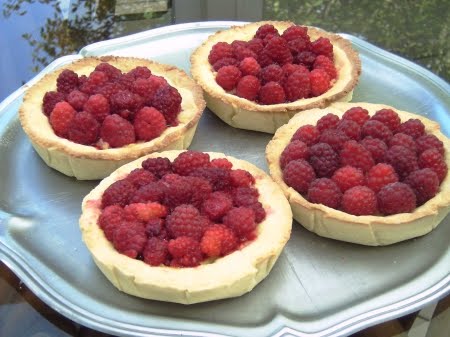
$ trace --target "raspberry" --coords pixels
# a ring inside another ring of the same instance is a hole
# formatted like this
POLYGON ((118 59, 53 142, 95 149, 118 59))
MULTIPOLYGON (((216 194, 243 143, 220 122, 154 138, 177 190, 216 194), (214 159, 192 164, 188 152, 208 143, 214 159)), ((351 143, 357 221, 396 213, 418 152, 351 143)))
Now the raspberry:
POLYGON ((310 147, 310 157, 309 161, 315 172, 318 177, 330 177, 339 166, 339 157, 338 155, 329 144, 323 143, 317 143, 310 147))
POLYGON ((92 115, 97 121, 101 123, 110 113, 110 107, 109 102, 107 98, 100 94, 96 94, 91 96, 90 96, 84 105, 84 111, 85 111, 92 115))
POLYGON ((206 230, 204 235, 200 243, 203 254, 209 257, 217 257, 226 255, 230 253, 236 249, 238 245, 238 241, 235 235, 232 230, 223 225, 213 225, 206 230))
POLYGON ((137 188, 139 188, 157 180, 155 176, 150 172, 144 169, 140 168, 131 171, 125 179, 131 183, 137 188))
POLYGON ((312 69, 314 63, 316 58, 316 54, 310 51, 302 51, 297 54, 294 60, 295 63, 301 65, 305 66, 308 69, 312 69))
POLYGON ((436 173, 432 169, 428 168, 423 168, 425 169, 420 169, 413 172, 404 180, 404 183, 408 184, 413 190, 416 195, 417 203, 418 207, 423 204, 432 198, 438 193, 440 184, 439 179, 436 173))
POLYGON ((311 125, 307 124, 300 127, 294 134, 291 139, 291 141, 298 140, 303 141, 306 145, 310 146, 317 143, 319 139, 320 135, 320 133, 316 126, 311 125))
POLYGON ((101 71, 93 71, 84 83, 79 85, 79 90, 87 94, 91 95, 95 93, 98 88, 104 85, 108 82, 108 75, 101 71))
POLYGON ((322 204, 329 207, 333 208, 338 209, 341 203, 342 196, 342 192, 334 181, 328 178, 319 178, 311 182, 307 194, 307 198, 309 202, 314 203, 322 204))
POLYGON ((192 189, 189 181, 186 177, 180 176, 176 174, 166 174, 161 181, 165 187, 164 202, 168 207, 174 208, 180 205, 185 204, 190 204, 192 196, 192 189))
POLYGON ((140 187, 131 198, 129 202, 134 203, 159 202, 162 202, 165 198, 165 186, 160 182, 150 182, 140 187))
POLYGON ((387 215, 412 212, 416 207, 416 197, 414 192, 409 185, 400 182, 396 182, 387 185, 382 188, 377 194, 378 204, 379 210, 382 214, 387 215))
POLYGON ((399 126, 401 122, 399 117, 397 113, 391 109, 383 109, 376 111, 376 112, 371 118, 371 120, 376 120, 381 122, 387 126, 392 132, 395 132, 399 126))
POLYGON ((349 138, 354 140, 359 141, 361 137, 361 127, 355 122, 351 120, 346 119, 342 119, 337 125, 336 129, 344 132, 349 138))
POLYGON ((213 188, 209 181, 203 178, 195 177, 184 177, 190 185, 192 194, 191 195, 191 204, 200 209, 204 201, 212 194, 213 188))
POLYGON ((333 46, 328 38, 321 37, 311 43, 311 51, 317 55, 324 55, 330 58, 331 60, 333 57, 333 46))
POLYGON ((113 83, 109 82, 104 85, 98 88, 97 88, 95 92, 104 96, 109 100, 110 100, 111 96, 118 93, 119 92, 125 90, 125 88, 121 85, 117 83, 113 83))
POLYGON ((181 110, 181 106, 182 98, 177 89, 173 87, 169 86, 161 86, 157 91, 153 99, 153 106, 163 114, 168 124, 174 126, 178 124, 176 122, 178 114, 181 110))
POLYGON ((263 206, 259 201, 248 206, 250 208, 255 212, 255 219, 256 223, 260 223, 261 222, 265 219, 266 215, 266 214, 265 210, 263 206))
POLYGON ((198 241, 190 237, 183 236, 169 241, 168 248, 170 254, 172 255, 173 259, 171 263, 171 267, 194 267, 199 265, 203 259, 200 244, 198 241))
POLYGON ((204 201, 202 207, 202 213, 206 215, 212 221, 220 221, 225 214, 233 207, 233 201, 226 193, 218 191, 220 192, 213 192, 209 197, 209 198, 204 201))
POLYGON ((193 171, 198 168, 203 167, 210 167, 210 161, 209 154, 201 152, 193 151, 189 150, 180 154, 173 162, 172 166, 175 173, 186 176, 193 171))
POLYGON ((74 71, 68 69, 64 69, 59 75, 56 82, 57 82, 57 91, 66 94, 77 88, 79 83, 78 76, 74 71))
POLYGON ((307 161, 299 159, 291 161, 287 164, 283 171, 283 179, 286 184, 294 189, 301 194, 305 194, 307 191, 311 182, 316 179, 316 175, 313 168, 307 161))
POLYGON ((130 199, 133 195, 135 193, 136 189, 131 183, 125 180, 119 180, 110 185, 104 192, 102 196, 102 208, 112 205, 118 205, 123 207, 127 205, 130 199))
POLYGON ((52 112, 56 104, 56 103, 61 102, 65 100, 66 95, 62 93, 53 91, 48 91, 50 92, 46 92, 43 98, 43 112, 46 116, 50 116, 51 112, 52 112))
POLYGON ((258 95, 261 85, 259 80, 257 77, 250 75, 246 75, 241 78, 238 83, 236 89, 236 95, 243 98, 253 101, 255 101, 258 95))
POLYGON ((388 148, 385 142, 377 138, 367 137, 360 141, 360 144, 363 146, 371 153, 372 157, 376 163, 383 162, 385 157, 385 154, 388 149, 388 148))
POLYGON ((282 37, 275 36, 268 41, 264 48, 264 49, 270 56, 272 60, 280 65, 284 65, 284 64, 293 62, 293 57, 291 53, 290 49, 286 41, 282 37))
POLYGON ((416 143, 412 137, 406 134, 402 133, 397 133, 388 141, 389 147, 391 147, 396 145, 400 145, 405 147, 412 151, 414 153, 416 153, 416 143))
POLYGON ((338 116, 331 113, 328 113, 328 114, 322 117, 317 121, 316 126, 320 133, 324 132, 324 130, 331 129, 335 129, 339 123, 341 121, 340 120, 338 116))
POLYGON ((280 35, 279 34, 278 30, 272 25, 270 24, 264 24, 258 28, 255 34, 255 37, 260 39, 264 39, 268 34, 280 35))
POLYGON ((261 104, 277 104, 285 102, 285 93, 283 88, 279 83, 275 82, 269 82, 267 83, 261 87, 259 94, 259 100, 261 104))
MULTIPOLYGON (((288 45, 290 50, 293 55, 297 55, 300 53, 305 52, 309 52, 310 47, 311 43, 309 39, 309 37, 301 37, 288 41, 288 45)), ((311 61, 314 62, 314 60, 311 61)))
POLYGON ((385 155, 386 162, 394 167, 401 180, 408 176, 412 172, 418 169, 418 164, 416 155, 409 149, 403 146, 397 145, 392 146, 394 147, 389 148, 385 155))
POLYGON ((341 165, 344 166, 348 165, 356 167, 362 169, 365 173, 375 164, 371 154, 364 146, 360 144, 353 140, 351 140, 344 143, 343 147, 340 153, 340 157, 341 165))
POLYGON ((382 123, 378 121, 374 120, 368 120, 368 121, 364 123, 361 129, 362 137, 370 136, 374 138, 378 138, 386 142, 388 142, 391 137, 393 136, 392 133, 388 127, 382 123))
POLYGON ((68 139, 72 141, 80 144, 89 145, 94 143, 98 140, 100 125, 94 117, 90 114, 84 111, 80 111, 82 112, 77 113, 70 123, 68 133, 68 139))
POLYGON ((136 219, 142 222, 147 222, 151 219, 156 218, 162 218, 167 216, 167 207, 156 202, 149 203, 132 203, 124 207, 124 212, 126 219, 136 219))
POLYGON ((290 63, 288 63, 282 66, 283 73, 284 79, 285 82, 289 76, 290 75, 299 70, 300 71, 307 74, 309 71, 307 68, 301 65, 294 64, 290 63))
POLYGON ((307 71, 301 69, 296 71, 295 71, 287 77, 284 84, 284 88, 286 95, 287 100, 292 102, 297 100, 301 98, 306 98, 310 95, 311 87, 309 75, 307 71))
POLYGON ((314 69, 310 72, 309 76, 311 87, 311 93, 312 97, 319 96, 327 91, 330 87, 330 78, 326 71, 322 69, 314 69))
POLYGON ((368 121, 370 117, 367 110, 363 108, 359 107, 352 107, 343 114, 342 119, 345 120, 351 120, 357 123, 358 123, 358 125, 362 126, 368 121))
POLYGON ((168 241, 164 240, 154 237, 150 237, 144 247, 142 254, 144 262, 152 266, 157 266, 166 264, 169 258, 168 241))
POLYGON ((233 90, 236 86, 242 74, 238 67, 234 66, 225 66, 221 68, 220 68, 216 76, 216 81, 224 90, 228 91, 233 90))
POLYGON ((222 190, 228 188, 231 183, 230 170, 216 167, 200 167, 191 172, 189 176, 193 176, 203 178, 209 181, 212 186, 214 191, 222 190))
POLYGON ((144 66, 138 66, 128 72, 128 74, 133 76, 136 79, 140 78, 144 78, 144 79, 148 78, 152 75, 151 70, 144 66))
POLYGON ((142 252, 147 241, 147 239, 144 226, 138 223, 131 222, 118 226, 114 233, 112 242, 114 247, 118 252, 127 256, 131 258, 135 258, 142 252))
POLYGON ((391 183, 398 182, 399 180, 398 176, 393 166, 383 163, 379 163, 371 168, 367 173, 366 178, 367 183, 366 184, 369 188, 375 192, 378 192, 382 188, 387 185, 391 183))
POLYGON ((100 71, 105 73, 108 77, 109 80, 113 80, 117 78, 122 74, 121 70, 113 66, 108 63, 104 62, 103 62, 99 64, 95 67, 96 72, 97 71, 100 71))
POLYGON ((263 42, 261 39, 257 38, 253 38, 253 39, 247 42, 247 47, 258 55, 263 49, 264 47, 263 42))
POLYGON ((228 159, 224 158, 217 158, 212 160, 211 161, 211 167, 215 167, 225 169, 230 171, 233 165, 228 159))
POLYGON ((172 173, 172 164, 168 158, 156 157, 158 158, 149 158, 142 162, 141 166, 145 169, 149 171, 159 178, 163 177, 165 174, 172 173))
POLYGON ((121 90, 110 97, 111 112, 118 113, 123 110, 128 110, 133 111, 137 110, 143 106, 143 102, 142 98, 138 95, 128 90, 121 90))
POLYGON ((250 187, 237 187, 239 188, 235 188, 232 192, 232 196, 234 205, 238 207, 241 206, 249 206, 258 202, 259 193, 258 193, 257 189, 250 187))
POLYGON ((257 56, 257 60, 258 62, 261 67, 265 67, 270 65, 274 63, 269 53, 264 48, 257 56))
POLYGON ((396 131, 397 132, 401 132, 411 136, 411 137, 415 139, 421 136, 425 133, 425 127, 423 123, 418 119, 410 119, 405 122, 401 124, 400 125, 396 131))
POLYGON ((257 58, 257 54, 250 49, 243 45, 244 46, 237 46, 233 48, 233 54, 235 58, 239 61, 241 61, 246 58, 250 57, 255 58, 257 58))
POLYGON ((160 136, 166 128, 166 122, 164 117, 159 111, 152 107, 144 107, 136 113, 134 120, 134 127, 137 140, 149 141, 160 136))
POLYGON ((429 168, 433 170, 438 176, 438 177, 441 184, 447 174, 448 169, 445 161, 438 149, 428 149, 421 153, 419 157, 418 162, 420 168, 429 168))
POLYGON ((223 224, 230 228, 240 237, 248 238, 251 232, 255 230, 257 225, 255 221, 255 214, 253 209, 245 207, 235 207, 230 210, 223 218, 223 224))
POLYGON ((132 90, 144 98, 146 104, 149 105, 153 104, 153 99, 156 93, 160 88, 168 86, 167 81, 162 77, 153 75, 146 79, 138 79, 134 82, 132 86, 132 90))
POLYGON ((72 90, 67 96, 66 99, 67 101, 75 110, 80 111, 83 109, 84 104, 85 104, 89 97, 88 95, 80 91, 75 89, 76 90, 72 90))
POLYGON ((365 185, 366 180, 364 174, 361 169, 355 167, 349 166, 345 166, 336 170, 331 178, 336 184, 340 189, 343 192, 353 187, 360 185, 365 185))
POLYGON ((239 66, 240 69, 239 62, 236 58, 232 57, 226 57, 220 59, 216 62, 214 63, 213 68, 216 72, 217 71, 223 67, 226 66, 239 66))
POLYGON ((287 41, 290 41, 299 38, 303 38, 308 36, 307 33, 307 27, 296 25, 294 25, 289 27, 283 32, 281 36, 287 41))
POLYGON ((342 210, 347 213, 358 216, 363 215, 374 215, 378 213, 377 204, 377 197, 374 191, 369 188, 365 186, 356 186, 349 189, 343 194, 342 201, 342 210))
POLYGON ((333 129, 328 129, 323 131, 319 139, 319 142, 328 144, 337 152, 339 152, 342 148, 344 143, 349 140, 349 139, 345 133, 341 131, 333 129))
POLYGON ((232 186, 237 187, 248 187, 254 184, 255 183, 255 179, 248 171, 240 169, 230 170, 230 177, 232 186))
POLYGON ((161 218, 151 218, 145 225, 145 229, 146 233, 149 238, 154 237, 156 237, 160 239, 169 239, 169 237, 166 229, 165 228, 165 220, 161 218))
POLYGON ((263 84, 273 81, 276 82, 280 82, 283 74, 282 69, 279 65, 275 64, 271 64, 271 65, 265 67, 261 69, 261 71, 260 76, 263 84))
POLYGON ((233 49, 231 45, 225 42, 217 42, 212 48, 209 54, 208 59, 209 63, 212 65, 218 61, 219 60, 226 57, 229 58, 233 57, 233 49))
POLYGON ((135 82, 135 78, 132 74, 126 73, 123 74, 117 78, 116 78, 115 82, 119 84, 124 87, 124 90, 131 90, 131 88, 134 82, 135 82))
POLYGON ((110 147, 116 148, 124 146, 135 142, 135 134, 133 125, 125 119, 117 115, 108 115, 103 122, 100 129, 100 133, 102 140, 108 143, 110 147))
POLYGON ((98 220, 98 224, 104 232, 105 236, 109 241, 113 241, 113 235, 115 230, 124 220, 124 212, 123 208, 117 205, 112 205, 104 208, 101 213, 98 220))
POLYGON ((196 240, 200 240, 208 224, 208 220, 204 216, 200 215, 199 211, 194 206, 190 205, 180 205, 173 209, 172 213, 167 216, 166 221, 166 227, 171 237, 175 238, 183 236, 187 236, 192 238, 196 240))
POLYGON ((419 154, 429 149, 433 148, 437 149, 444 157, 444 149, 443 142, 434 135, 430 134, 426 134, 422 136, 421 136, 416 139, 417 153, 419 154))
POLYGON ((55 104, 55 106, 50 115, 49 121, 56 135, 62 137, 67 137, 70 126, 73 119, 75 118, 76 112, 70 104, 64 101, 55 104))
POLYGON ((298 140, 294 140, 288 144, 281 154, 280 159, 280 167, 283 169, 290 161, 299 159, 303 159, 307 160, 309 156, 309 152, 308 147, 304 142, 298 140))
POLYGON ((337 71, 335 66, 332 60, 326 56, 322 55, 318 55, 315 60, 313 66, 314 69, 322 69, 328 74, 330 79, 336 79, 337 77, 337 71))

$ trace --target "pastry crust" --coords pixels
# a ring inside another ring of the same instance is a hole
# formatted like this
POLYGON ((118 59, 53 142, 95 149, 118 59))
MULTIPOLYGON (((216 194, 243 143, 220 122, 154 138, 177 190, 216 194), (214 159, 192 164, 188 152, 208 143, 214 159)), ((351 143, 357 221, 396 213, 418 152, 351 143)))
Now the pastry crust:
POLYGON ((103 56, 105 57, 87 57, 74 62, 46 75, 28 90, 19 111, 20 121, 25 132, 31 140, 32 145, 47 165, 69 176, 73 176, 81 180, 102 179, 122 165, 146 154, 158 151, 177 149, 185 149, 190 145, 200 118, 205 107, 205 102, 202 96, 202 90, 185 72, 173 66, 159 64, 146 59, 126 57, 103 56), (63 69, 70 69, 81 75, 89 75, 100 62, 107 62, 125 72, 129 71, 138 66, 146 66, 156 75, 165 77, 168 83, 177 89, 182 97, 182 110, 179 115, 179 125, 167 128, 160 137, 147 142, 135 143, 119 148, 113 148, 101 150, 91 146, 81 145, 55 135, 47 118, 42 112, 42 99, 47 91, 56 90, 56 79, 63 69))
POLYGON ((220 153, 209 153, 211 159, 224 157, 233 163, 233 168, 240 168, 252 173, 256 181, 255 185, 260 193, 259 201, 263 204, 267 214, 266 219, 258 225, 258 235, 256 239, 240 250, 234 252, 211 263, 192 268, 173 268, 164 266, 154 267, 139 260, 132 259, 117 252, 106 238, 103 232, 97 224, 97 220, 101 212, 100 205, 102 195, 105 189, 115 181, 123 178, 132 170, 141 166, 142 161, 150 157, 166 157, 173 161, 182 151, 167 151, 160 153, 155 153, 139 159, 121 167, 104 180, 84 198, 82 205, 82 214, 80 220, 80 226, 83 240, 91 253, 96 264, 110 281, 120 290, 129 294, 149 299, 187 304, 239 296, 251 290, 262 280, 267 276, 289 238, 292 224, 292 214, 289 204, 278 185, 274 183, 266 173, 246 161, 226 156, 220 153))
POLYGON ((402 121, 414 118, 421 120, 425 126, 426 132, 434 135, 444 143, 446 163, 450 168, 450 140, 440 132, 439 124, 424 117, 396 109, 387 105, 363 103, 334 103, 326 109, 314 109, 306 111, 292 118, 290 122, 279 129, 269 143, 266 149, 266 157, 272 178, 281 186, 292 207, 294 218, 307 229, 321 236, 344 241, 374 246, 391 244, 412 238, 424 235, 435 229, 450 211, 450 175, 447 175, 441 184, 439 193, 433 198, 410 213, 405 213, 387 216, 356 216, 321 205, 310 203, 291 187, 287 186, 283 180, 282 173, 279 163, 280 155, 297 129, 301 126, 307 124, 315 125, 317 120, 328 113, 332 113, 341 117, 345 111, 353 107, 359 106, 368 110, 371 116, 378 110, 385 108, 393 109, 397 112, 402 121))
POLYGON ((351 43, 338 35, 330 33, 314 27, 308 27, 308 33, 313 41, 320 37, 329 38, 334 47, 335 64, 338 71, 338 79, 330 89, 324 94, 314 98, 302 99, 288 103, 269 105, 260 105, 227 92, 216 83, 214 70, 208 62, 208 55, 214 44, 221 41, 230 43, 235 40, 242 40, 247 41, 251 39, 259 27, 264 24, 272 24, 281 32, 295 24, 291 22, 263 21, 249 24, 242 26, 234 26, 227 30, 218 32, 210 36, 191 56, 191 72, 194 79, 198 82, 205 92, 205 98, 208 108, 225 122, 233 127, 270 133, 274 133, 280 126, 288 122, 297 112, 314 108, 323 108, 336 101, 350 101, 352 97, 352 92, 358 81, 361 70, 361 63, 357 52, 352 48, 351 43))

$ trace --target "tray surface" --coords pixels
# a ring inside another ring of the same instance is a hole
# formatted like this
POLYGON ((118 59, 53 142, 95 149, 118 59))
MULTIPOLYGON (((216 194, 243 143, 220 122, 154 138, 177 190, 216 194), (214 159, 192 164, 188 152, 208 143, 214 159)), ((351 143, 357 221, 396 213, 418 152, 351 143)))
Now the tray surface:
MULTIPOLYGON (((170 26, 87 46, 78 54, 57 59, 26 85, 20 88, 0 104, 0 175, 3 179, 0 194, 0 259, 12 269, 37 296, 66 317, 92 328, 116 335, 133 336, 155 335, 218 336, 344 336, 368 326, 409 313, 450 292, 450 217, 445 218, 438 228, 426 236, 386 247, 367 247, 321 238, 294 223, 292 236, 269 276, 250 293, 237 298, 187 306, 141 299, 121 293, 108 282, 94 264, 82 241, 78 225, 81 200, 98 182, 81 182, 65 176, 46 166, 34 151, 18 121, 17 112, 26 88, 49 71, 81 57, 108 54, 151 58, 159 62, 172 64, 189 72, 189 54, 211 33, 239 23, 233 22, 205 22, 170 26)), ((352 102, 362 101, 385 104, 426 116, 439 122, 445 135, 450 136, 450 86, 425 69, 352 36, 343 34, 361 54, 363 72, 352 102)), ((222 152, 248 161, 267 171, 264 155, 265 147, 272 135, 231 128, 206 109, 190 149, 222 152)))

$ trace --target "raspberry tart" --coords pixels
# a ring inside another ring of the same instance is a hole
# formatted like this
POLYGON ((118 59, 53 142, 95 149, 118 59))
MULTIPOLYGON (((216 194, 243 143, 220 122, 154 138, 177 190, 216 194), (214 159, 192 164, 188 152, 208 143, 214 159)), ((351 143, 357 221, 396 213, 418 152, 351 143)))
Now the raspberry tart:
POLYGON ((299 26, 291 22, 264 21, 238 26, 211 35, 191 56, 191 74, 204 90, 207 106, 222 120, 233 127, 270 133, 274 133, 278 127, 288 122, 290 118, 298 112, 308 109, 324 107, 335 101, 347 101, 351 100, 353 90, 358 81, 361 70, 360 58, 349 41, 339 36, 314 27, 299 26))
POLYGON ((83 239, 98 266, 105 275, 119 290, 135 296, 151 299, 188 304, 238 296, 248 292, 267 276, 290 236, 292 221, 292 214, 289 204, 278 185, 264 172, 247 162, 217 153, 172 150, 148 155, 123 166, 106 178, 83 199, 80 225, 83 239))
POLYGON ((279 129, 265 150, 271 176, 281 187, 290 202, 295 219, 309 230, 322 236, 339 240, 367 245, 387 245, 423 235, 433 230, 446 216, 450 209, 450 178, 447 170, 450 165, 450 140, 441 133, 439 124, 426 118, 385 105, 362 103, 341 103, 337 102, 324 109, 312 109, 292 118, 290 122, 279 129))
POLYGON ((165 150, 187 148, 190 144, 205 106, 201 89, 186 73, 172 66, 159 64, 146 59, 106 56, 99 58, 89 57, 78 60, 46 75, 28 90, 19 111, 20 121, 34 148, 47 165, 69 176, 73 176, 80 180, 99 179, 103 178, 122 165, 148 153, 165 150))

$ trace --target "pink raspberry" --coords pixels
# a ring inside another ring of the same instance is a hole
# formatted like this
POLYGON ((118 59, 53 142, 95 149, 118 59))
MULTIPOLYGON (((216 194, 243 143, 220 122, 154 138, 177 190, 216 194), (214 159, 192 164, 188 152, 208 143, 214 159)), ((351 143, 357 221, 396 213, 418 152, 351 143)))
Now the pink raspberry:
POLYGON ((260 103, 266 105, 284 103, 285 101, 285 93, 283 88, 279 83, 275 82, 269 82, 267 83, 261 87, 259 94, 259 99, 260 103))
POLYGON ((375 192, 378 192, 382 188, 387 185, 391 183, 398 182, 399 180, 398 176, 393 166, 383 163, 379 163, 371 168, 367 173, 366 177, 366 181, 367 181, 366 185, 375 192))
POLYGON ((225 66, 221 68, 220 68, 216 76, 216 81, 224 90, 229 91, 234 89, 242 75, 242 74, 238 67, 234 66, 225 66))
POLYGON ((76 112, 70 104, 65 101, 56 103, 50 115, 49 120, 51 126, 52 126, 53 130, 57 136, 66 138, 68 134, 72 120, 76 117, 76 112))
POLYGON ((317 143, 309 148, 310 156, 309 162, 314 169, 318 177, 330 177, 339 166, 339 157, 338 155, 329 144, 323 143, 317 143))
POLYGON ((220 221, 225 214, 233 207, 233 202, 232 198, 225 193, 219 191, 217 192, 213 192, 209 197, 209 198, 204 201, 202 207, 202 213, 206 215, 212 221, 220 221))
POLYGON ((149 158, 142 162, 142 167, 147 170, 154 174, 156 177, 160 178, 164 176, 165 174, 172 173, 172 164, 168 158, 158 157, 156 158, 149 158))
POLYGON ((393 110, 391 109, 381 109, 376 112, 371 118, 371 120, 376 120, 381 122, 387 126, 392 132, 396 132, 401 122, 399 117, 397 113, 393 110))
POLYGON ((46 116, 50 116, 50 115, 56 104, 56 103, 61 102, 65 100, 66 95, 62 93, 53 91, 48 91, 50 92, 46 92, 43 98, 43 112, 46 116))
POLYGON ((144 107, 136 113, 134 120, 134 127, 137 140, 149 141, 160 136, 166 128, 166 121, 163 115, 159 111, 152 107, 144 107))
POLYGON ((416 147, 416 143, 412 137, 406 134, 402 133, 395 133, 388 143, 390 148, 391 147, 397 145, 403 146, 407 148, 413 152, 414 153, 418 152, 417 151, 416 147))
POLYGON ((260 72, 261 68, 257 61, 254 57, 247 57, 242 60, 239 64, 239 68, 242 73, 243 76, 248 75, 258 76, 259 72, 260 72))
POLYGON ((344 120, 348 119, 358 123, 358 125, 362 126, 368 121, 370 117, 367 110, 361 107, 352 107, 343 114, 342 119, 344 120))
POLYGON ((340 168, 335 171, 331 178, 336 184, 340 189, 343 192, 353 187, 360 185, 365 185, 366 180, 364 174, 361 169, 355 167, 349 166, 345 166, 340 168))
POLYGON ((307 124, 300 127, 294 134, 291 139, 291 141, 298 140, 303 141, 306 145, 310 146, 315 144, 319 141, 320 133, 316 126, 311 125, 307 124))
POLYGON ((334 181, 328 178, 319 178, 311 182, 308 191, 307 198, 309 202, 314 203, 322 204, 329 207, 337 209, 340 207, 342 196, 342 192, 334 181))
POLYGON ((369 137, 365 137, 364 139, 359 142, 363 146, 371 153, 372 157, 376 163, 383 162, 385 157, 385 154, 388 149, 388 147, 385 142, 380 139, 376 138, 369 137))
POLYGON ((215 167, 225 169, 230 171, 233 166, 233 165, 228 159, 224 158, 216 158, 212 160, 211 161, 211 167, 215 167))
POLYGON ((400 182, 396 182, 387 185, 382 188, 377 194, 378 204, 379 210, 382 214, 387 215, 402 213, 408 213, 413 211, 416 207, 416 197, 414 192, 409 185, 400 182))
POLYGON ((309 74, 306 70, 300 69, 295 71, 287 77, 284 86, 285 91, 287 100, 292 102, 297 100, 301 98, 306 98, 310 95, 311 89, 309 74))
POLYGON ((66 99, 67 101, 75 110, 80 111, 83 109, 84 104, 85 104, 89 97, 88 95, 80 91, 75 89, 76 90, 72 90, 67 96, 66 99))
POLYGON ((417 203, 418 206, 423 204, 432 198, 438 193, 440 184, 439 179, 436 173, 432 169, 428 168, 424 168, 415 171, 409 174, 403 182, 407 184, 412 188, 416 195, 417 203))
POLYGON ((124 146, 135 142, 136 139, 133 125, 129 122, 123 118, 118 115, 114 114, 115 115, 108 115, 103 122, 100 129, 100 135, 103 141, 109 144, 109 146, 115 148, 124 146))
POLYGON ((369 188, 365 186, 356 186, 349 189, 343 194, 342 201, 342 210, 347 213, 358 216, 363 215, 375 215, 378 213, 377 204, 377 197, 374 191, 369 188))
POLYGON ((281 82, 283 73, 282 69, 279 65, 275 64, 271 64, 271 65, 265 67, 261 69, 260 77, 261 79, 263 84, 265 84, 272 81, 275 82, 281 82))
POLYGON ((342 149, 340 153, 340 157, 341 167, 346 165, 353 166, 359 168, 363 170, 363 172, 367 172, 375 163, 373 158, 370 152, 362 145, 353 140, 349 140, 344 144, 342 149))
POLYGON ((386 153, 385 158, 386 162, 394 167, 401 180, 408 176, 412 172, 418 169, 418 165, 417 158, 416 154, 409 149, 403 146, 393 145, 386 153))
POLYGON ((318 68, 311 70, 309 76, 311 88, 311 96, 316 97, 314 96, 319 96, 326 92, 330 87, 330 78, 328 74, 325 70, 318 68))
POLYGON ((124 207, 124 215, 126 219, 133 220, 137 220, 141 222, 145 223, 155 218, 162 218, 166 217, 168 212, 167 207, 159 203, 155 202, 145 203, 132 203, 124 207))
POLYGON ((231 229, 223 225, 217 225, 217 224, 210 227, 206 230, 204 235, 201 240, 201 249, 204 254, 209 257, 217 257, 226 255, 230 253, 235 250, 238 246, 238 242, 237 238, 231 229))
POLYGON ((173 258, 171 264, 172 267, 194 267, 200 265, 201 261, 203 260, 202 253, 199 241, 190 237, 182 236, 175 239, 169 241, 168 248, 169 252, 173 258))
POLYGON ((317 55, 324 55, 330 58, 331 59, 333 59, 333 46, 328 38, 321 37, 311 43, 311 51, 315 53, 317 55))
POLYGON ((158 266, 167 264, 169 258, 168 241, 154 237, 149 238, 144 247, 142 253, 144 262, 152 266, 158 266))
POLYGON ((209 54, 208 59, 209 63, 212 65, 222 58, 229 57, 229 58, 233 57, 233 49, 231 45, 225 42, 217 42, 212 48, 209 54))
POLYGON ((425 133, 425 127, 423 123, 418 119, 410 119, 405 122, 401 124, 400 125, 396 131, 397 132, 401 132, 411 136, 411 137, 415 139, 421 136, 425 133))
POLYGON ((68 69, 64 69, 58 76, 57 81, 57 91, 62 93, 67 94, 78 87, 79 82, 78 75, 73 71, 68 69))
POLYGON ((245 207, 237 207, 231 209, 223 218, 223 224, 227 226, 233 230, 239 237, 248 238, 251 234, 256 228, 257 224, 255 220, 255 214, 253 209, 245 207))
POLYGON ((425 134, 425 135, 418 137, 416 140, 417 153, 419 154, 427 150, 432 148, 436 149, 444 156, 445 151, 444 148, 443 142, 434 135, 430 134, 425 134))
POLYGON ((283 171, 283 179, 286 184, 294 189, 301 194, 305 194, 308 190, 310 184, 316 177, 314 170, 310 164, 304 160, 300 159, 291 161, 287 164, 283 171))
POLYGON ((184 176, 188 175, 196 169, 202 167, 210 167, 210 159, 209 154, 201 152, 193 151, 189 150, 179 154, 177 158, 173 161, 172 166, 174 172, 180 175, 184 175, 184 176))
POLYGON ((127 256, 134 259, 142 252, 147 241, 147 237, 146 235, 144 226, 138 223, 131 222, 129 223, 123 223, 122 225, 118 226, 114 233, 112 242, 114 247, 118 252, 127 256))
POLYGON ((280 159, 280 167, 283 169, 290 161, 299 159, 303 159, 307 160, 309 156, 309 152, 308 147, 304 142, 298 140, 294 140, 288 144, 281 154, 280 159))
POLYGON ((433 170, 438 176, 440 182, 441 184, 448 172, 448 168, 443 156, 441 154, 439 150, 435 148, 426 150, 421 153, 419 157, 418 162, 420 168, 429 168, 433 170))
POLYGON ((260 81, 257 77, 250 75, 246 75, 241 78, 238 83, 236 89, 236 95, 243 98, 253 101, 257 99, 259 91, 261 87, 260 81))
POLYGON ((107 98, 100 94, 96 94, 91 96, 90 96, 86 102, 83 107, 85 111, 92 115, 97 121, 101 123, 110 113, 110 107, 109 102, 107 98))
POLYGON ((68 139, 76 143, 86 145, 90 145, 96 142, 98 139, 100 129, 100 125, 96 119, 90 114, 84 111, 76 113, 69 126, 68 135, 68 139))
POLYGON ((102 196, 102 208, 112 205, 118 205, 123 207, 126 206, 136 190, 136 188, 129 182, 125 180, 119 180, 110 185, 104 192, 102 196))
POLYGON ((175 126, 178 124, 177 119, 178 115, 181 110, 182 97, 181 96, 177 89, 168 85, 159 87, 154 96, 152 102, 154 108, 161 112, 164 116, 168 125, 175 126))
POLYGON ((195 207, 191 205, 180 205, 175 208, 166 218, 166 227, 170 235, 174 238, 181 237, 185 236, 190 237, 196 240, 200 240, 209 222, 204 216, 200 215, 199 211, 195 207))

